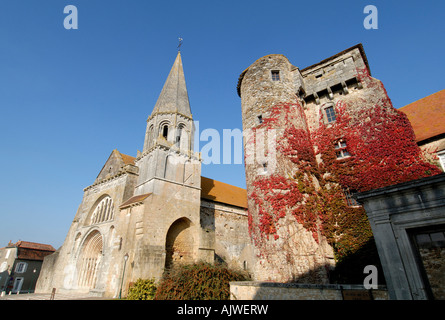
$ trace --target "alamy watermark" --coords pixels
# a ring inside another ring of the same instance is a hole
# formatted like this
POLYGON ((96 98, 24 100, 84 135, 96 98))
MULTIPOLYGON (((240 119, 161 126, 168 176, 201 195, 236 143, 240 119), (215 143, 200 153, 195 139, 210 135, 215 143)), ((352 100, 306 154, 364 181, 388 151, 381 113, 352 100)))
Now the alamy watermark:
MULTIPOLYGON (((193 138, 194 151, 200 153, 203 165, 216 164, 235 164, 258 165, 258 174, 268 175, 274 173, 276 168, 277 146, 277 141, 278 129, 265 129, 261 128, 241 130, 237 128, 233 129, 223 129, 222 132, 212 128, 200 129, 199 121, 194 121, 195 130, 195 134, 193 138)), ((181 150, 181 144, 172 145, 171 154, 181 150)), ((188 141, 187 131, 181 132, 181 141, 188 141)), ((182 160, 177 157, 168 157, 172 164, 182 160)))
POLYGON ((367 265, 364 269, 363 273, 368 274, 365 278, 363 284, 366 290, 374 289, 378 289, 378 271, 376 266, 372 265, 367 265))
POLYGON ((363 22, 363 24, 364 28, 368 30, 373 29, 378 29, 378 10, 376 6, 372 5, 366 5, 364 9, 363 14, 368 14, 365 18, 363 22))
POLYGON ((64 9, 63 14, 69 14, 65 17, 63 22, 64 28, 68 30, 73 29, 78 29, 78 10, 76 6, 72 5, 66 5, 64 9))
MULTIPOLYGON (((363 13, 368 15, 364 18, 363 24, 364 28, 368 30, 373 29, 378 29, 378 8, 374 5, 368 5, 364 7, 363 13)), ((76 6, 72 5, 66 5, 64 9, 63 13, 68 15, 64 19, 63 24, 65 29, 69 30, 72 29, 78 29, 78 10, 76 6)))

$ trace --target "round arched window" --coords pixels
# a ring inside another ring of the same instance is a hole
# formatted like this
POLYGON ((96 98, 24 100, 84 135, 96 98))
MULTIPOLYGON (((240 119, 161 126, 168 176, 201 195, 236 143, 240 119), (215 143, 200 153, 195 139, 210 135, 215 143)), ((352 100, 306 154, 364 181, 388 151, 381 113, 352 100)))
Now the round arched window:
POLYGON ((110 196, 106 196, 99 202, 94 211, 91 217, 91 224, 94 224, 112 220, 114 217, 114 207, 113 202, 110 196))

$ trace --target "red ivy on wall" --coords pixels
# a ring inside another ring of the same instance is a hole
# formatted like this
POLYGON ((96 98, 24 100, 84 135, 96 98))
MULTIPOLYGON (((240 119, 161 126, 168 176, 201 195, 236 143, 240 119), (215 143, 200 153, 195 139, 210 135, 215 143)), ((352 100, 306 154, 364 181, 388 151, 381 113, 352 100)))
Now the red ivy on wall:
POLYGON ((393 108, 384 88, 380 81, 371 78, 366 69, 358 71, 358 78, 368 90, 375 90, 377 95, 383 97, 371 105, 365 101, 349 104, 339 99, 335 107, 336 121, 327 125, 320 116, 318 128, 309 131, 302 105, 298 102, 276 105, 270 108, 270 114, 258 128, 285 129, 278 138, 277 153, 280 165, 290 164, 292 176, 282 170, 270 176, 258 176, 253 183, 254 191, 248 195, 256 206, 256 219, 249 213, 249 231, 257 247, 261 248, 272 237, 275 241, 279 238, 277 232, 284 217, 289 214, 307 230, 311 232, 317 243, 322 235, 333 246, 338 260, 357 250, 373 236, 363 208, 348 206, 344 193, 346 189, 361 192, 437 174, 441 172, 437 167, 428 163, 423 157, 416 143, 413 130, 405 114, 393 108), (341 159, 337 158, 335 146, 340 139, 345 142, 349 156, 341 159))

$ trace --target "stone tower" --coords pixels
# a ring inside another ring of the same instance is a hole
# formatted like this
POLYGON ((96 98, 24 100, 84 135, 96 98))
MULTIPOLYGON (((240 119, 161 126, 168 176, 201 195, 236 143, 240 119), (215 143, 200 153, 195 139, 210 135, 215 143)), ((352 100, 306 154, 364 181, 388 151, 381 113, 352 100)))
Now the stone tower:
POLYGON ((140 169, 138 181, 135 191, 135 195, 143 194, 149 192, 159 193, 166 184, 175 183, 200 188, 200 172, 198 159, 193 150, 194 125, 188 97, 180 52, 178 52, 177 56, 155 106, 147 121, 143 152, 137 156, 136 164, 140 169))
MULTIPOLYGON (((305 91, 305 84, 299 69, 291 64, 285 56, 278 54, 261 57, 242 74, 239 84, 239 94, 241 98, 243 129, 245 133, 244 149, 246 157, 245 166, 250 225, 249 230, 257 251, 258 258, 255 270, 255 279, 265 281, 270 280, 284 282, 296 280, 307 282, 324 283, 328 281, 324 267, 332 264, 333 252, 325 240, 317 242, 311 232, 296 222, 291 212, 291 205, 286 202, 286 197, 293 192, 293 177, 298 171, 293 157, 288 155, 294 151, 288 146, 285 152, 280 143, 287 140, 290 134, 297 132, 305 139, 309 141, 309 130, 304 111, 298 94, 305 91), (274 193, 283 195, 283 199, 271 199, 274 193)), ((312 145, 302 145, 305 153, 312 153, 312 145)), ((316 182, 316 177, 307 172, 307 178, 316 182)))
POLYGON ((422 156, 409 121, 405 115, 393 107, 381 81, 372 77, 363 46, 359 44, 302 70, 292 65, 286 57, 278 54, 268 55, 257 60, 240 75, 237 88, 241 101, 243 128, 245 133, 244 148, 249 217, 249 231, 257 252, 258 260, 255 273, 257 280, 289 281, 324 283, 330 281, 334 266, 340 270, 335 261, 356 256, 358 264, 352 269, 360 278, 363 274, 363 264, 375 264, 378 260, 364 261, 377 252, 359 257, 360 248, 373 243, 372 233, 363 208, 352 198, 353 194, 427 176, 438 172, 422 156))
POLYGON ((193 150, 193 143, 194 125, 186 85, 180 51, 179 51, 162 90, 152 112, 148 118, 143 150, 135 159, 135 163, 139 168, 139 174, 135 189, 134 196, 121 206, 121 210, 135 216, 140 215, 135 224, 142 229, 131 243, 137 243, 140 249, 134 251, 135 259, 140 259, 140 263, 134 269, 134 274, 140 277, 149 273, 159 278, 164 270, 176 262, 189 263, 198 260, 212 260, 213 256, 203 257, 208 252, 201 248, 207 248, 200 225, 200 201, 201 165, 199 154, 195 154, 193 150), (137 202, 140 197, 147 197, 143 207, 138 208, 133 207, 133 201, 137 202))

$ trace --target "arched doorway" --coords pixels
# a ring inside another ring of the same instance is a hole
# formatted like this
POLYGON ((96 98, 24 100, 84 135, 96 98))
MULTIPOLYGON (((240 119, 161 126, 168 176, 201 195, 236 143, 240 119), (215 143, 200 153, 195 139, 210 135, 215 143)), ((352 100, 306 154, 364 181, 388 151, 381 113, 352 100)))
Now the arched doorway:
POLYGON ((186 264, 194 262, 194 234, 193 236, 191 221, 186 218, 182 218, 175 221, 170 227, 167 233, 166 242, 166 255, 165 268, 169 269, 176 264, 186 264))
POLYGON ((99 231, 95 230, 90 233, 85 240, 79 257, 78 264, 78 268, 79 272, 78 277, 78 286, 81 288, 86 288, 93 289, 96 285, 97 275, 97 271, 101 262, 103 246, 103 241, 102 236, 99 231))

